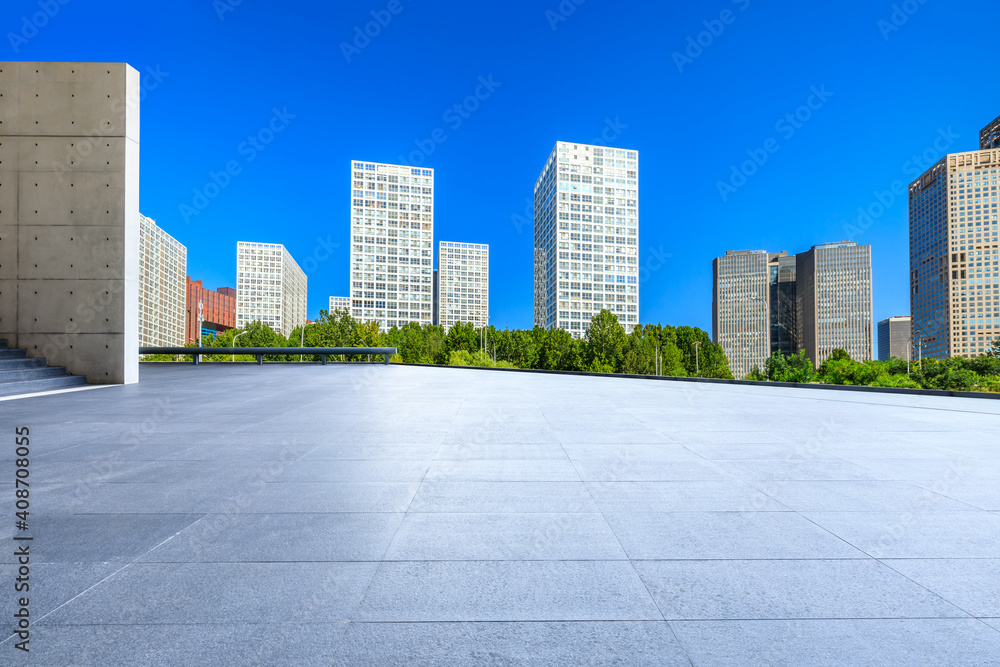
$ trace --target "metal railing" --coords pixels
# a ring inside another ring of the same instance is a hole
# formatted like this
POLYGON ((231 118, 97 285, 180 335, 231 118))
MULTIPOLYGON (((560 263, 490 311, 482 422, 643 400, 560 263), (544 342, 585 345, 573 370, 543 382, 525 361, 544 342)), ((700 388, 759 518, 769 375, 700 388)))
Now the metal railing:
POLYGON ((199 364, 201 355, 251 355, 256 357, 258 365, 263 365, 263 358, 267 355, 299 355, 320 356, 322 365, 327 365, 327 356, 346 355, 384 355, 384 364, 389 365, 390 356, 397 354, 397 348, 393 347, 234 347, 139 347, 139 354, 192 355, 194 365, 199 364))

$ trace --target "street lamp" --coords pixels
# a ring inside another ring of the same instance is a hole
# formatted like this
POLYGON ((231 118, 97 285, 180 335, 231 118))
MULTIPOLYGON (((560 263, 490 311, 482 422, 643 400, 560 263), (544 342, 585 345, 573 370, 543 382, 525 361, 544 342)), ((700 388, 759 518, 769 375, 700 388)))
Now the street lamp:
POLYGON ((696 377, 700 376, 700 372, 699 351, 698 353, 699 347, 702 343, 701 341, 695 341, 692 343, 695 348, 696 356, 696 377))
MULTIPOLYGON (((304 348, 304 332, 305 328, 310 325, 307 323, 303 324, 300 330, 300 348, 304 348)), ((304 355, 300 354, 300 364, 302 361, 302 356, 304 355)))
MULTIPOLYGON (((233 346, 232 344, 233 349, 234 351, 235 350, 236 345, 236 341, 240 336, 245 335, 249 331, 245 331, 241 333, 236 335, 233 340, 233 346)), ((232 357, 232 361, 235 362, 235 351, 233 353, 232 357)))

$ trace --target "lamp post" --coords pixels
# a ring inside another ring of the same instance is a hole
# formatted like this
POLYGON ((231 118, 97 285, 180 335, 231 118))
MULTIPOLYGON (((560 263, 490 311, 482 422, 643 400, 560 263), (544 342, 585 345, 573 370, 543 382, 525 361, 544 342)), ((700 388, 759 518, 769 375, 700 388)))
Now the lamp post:
MULTIPOLYGON (((304 332, 305 328, 310 325, 307 323, 303 324, 300 330, 300 348, 304 348, 304 332)), ((302 362, 303 355, 300 354, 299 362, 302 362)))
POLYGON ((700 374, 699 350, 699 346, 703 343, 700 341, 695 341, 692 343, 695 348, 696 358, 696 377, 701 375, 700 374))
MULTIPOLYGON (((236 341, 239 337, 249 332, 245 331, 241 333, 236 335, 233 340, 233 346, 232 344, 233 349, 234 351, 235 350, 236 345, 236 341)), ((235 362, 235 351, 233 353, 232 357, 232 361, 235 362)))
POLYGON ((910 363, 911 357, 912 341, 913 337, 911 333, 907 340, 907 375, 911 374, 910 373, 910 363))

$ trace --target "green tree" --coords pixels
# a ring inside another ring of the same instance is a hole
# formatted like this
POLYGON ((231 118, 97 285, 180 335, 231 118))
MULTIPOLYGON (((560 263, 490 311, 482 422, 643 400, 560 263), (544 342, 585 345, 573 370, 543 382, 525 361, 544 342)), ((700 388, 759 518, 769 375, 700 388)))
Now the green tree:
POLYGON ((621 372, 624 359, 624 350, 627 339, 624 329, 619 323, 616 315, 608 310, 604 309, 592 317, 590 325, 584 336, 585 341, 584 350, 586 368, 593 372, 603 372, 608 373, 621 372))
POLYGON ((444 338, 444 343, 445 351, 449 356, 451 352, 462 350, 471 353, 481 349, 481 329, 476 327, 472 322, 458 322, 451 326, 444 338))
POLYGON ((554 328, 544 332, 538 356, 538 368, 549 370, 582 370, 583 364, 580 342, 564 330, 554 328))

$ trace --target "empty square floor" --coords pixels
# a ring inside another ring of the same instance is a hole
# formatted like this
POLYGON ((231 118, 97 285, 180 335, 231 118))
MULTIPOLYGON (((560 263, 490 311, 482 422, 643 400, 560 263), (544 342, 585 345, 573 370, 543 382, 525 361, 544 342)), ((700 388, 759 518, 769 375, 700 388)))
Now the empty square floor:
POLYGON ((0 530, 0 608, 8 620, 0 649, 0 664, 201 665, 750 665, 996 665, 1000 644, 1000 401, 390 365, 145 365, 138 384, 0 402, 0 418, 7 443, 0 451, 0 501, 9 510, 0 530), (21 536, 30 538, 30 655, 14 648, 15 582, 21 536), (30 511, 27 531, 14 524, 17 427, 30 428, 30 511))

